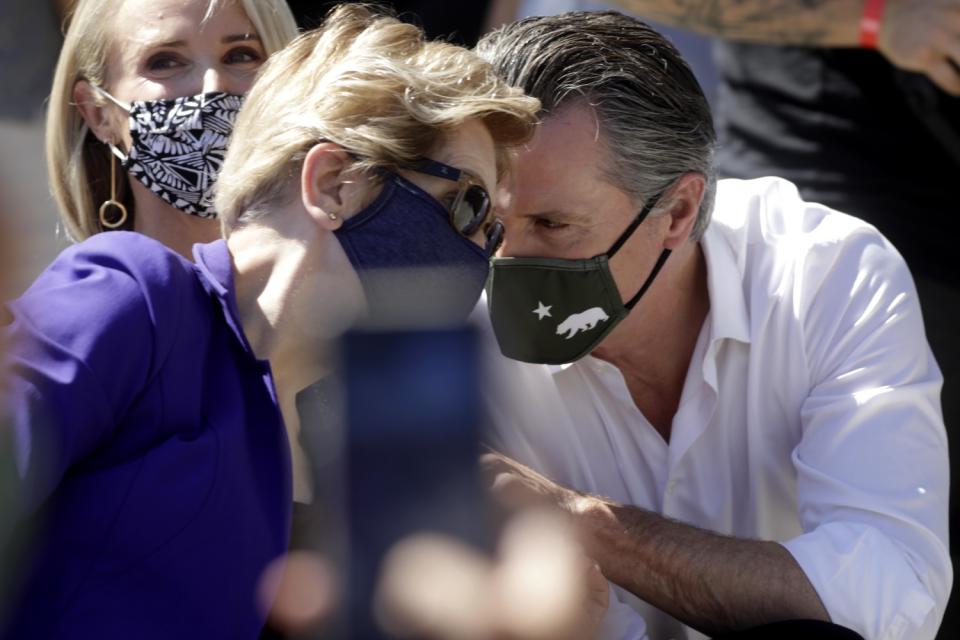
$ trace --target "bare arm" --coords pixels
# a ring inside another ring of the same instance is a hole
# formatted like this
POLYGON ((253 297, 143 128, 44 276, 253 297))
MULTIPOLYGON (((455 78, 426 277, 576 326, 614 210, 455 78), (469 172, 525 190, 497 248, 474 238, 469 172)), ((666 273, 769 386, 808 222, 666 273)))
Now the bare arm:
POLYGON ((732 39, 769 43, 826 46, 858 46, 859 23, 863 10, 863 0, 610 0, 610 3, 638 15, 669 25, 693 30, 704 34, 732 39))
MULTIPOLYGON (((859 47, 860 22, 864 9, 864 0, 609 0, 623 9, 662 23, 728 39, 773 44, 832 47, 859 47)), ((926 75, 943 90, 960 96, 960 0, 886 0, 879 38, 879 51, 895 66, 926 75)))
POLYGON ((562 487, 529 468, 498 454, 489 454, 482 460, 493 478, 493 490, 507 506, 517 507, 541 500, 554 504, 570 515, 588 555, 594 559, 608 579, 685 623, 709 634, 738 630, 776 621, 799 618, 829 620, 829 616, 812 585, 790 553, 775 542, 731 538, 671 520, 641 508, 620 505, 597 497, 584 495, 562 487))
POLYGON ((618 505, 598 498, 584 497, 575 502, 572 511, 583 536, 586 552, 597 562, 608 579, 685 623, 707 633, 716 633, 747 628, 774 621, 805 618, 830 621, 829 616, 813 587, 795 560, 785 548, 774 542, 731 538, 668 519, 640 508, 618 505))

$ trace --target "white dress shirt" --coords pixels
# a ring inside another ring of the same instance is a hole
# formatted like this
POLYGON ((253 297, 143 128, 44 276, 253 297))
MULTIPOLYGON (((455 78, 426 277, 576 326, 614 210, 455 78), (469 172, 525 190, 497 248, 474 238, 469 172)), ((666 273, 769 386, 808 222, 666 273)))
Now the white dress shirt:
MULTIPOLYGON (((856 219, 801 200, 794 186, 778 178, 723 181, 719 184, 714 217, 701 243, 706 258, 711 308, 697 341, 668 444, 638 410, 617 367, 591 357, 563 366, 527 365, 491 355, 491 408, 495 445, 564 485, 644 508, 727 536, 780 541, 802 567, 833 620, 871 639, 934 638, 952 583, 947 520, 949 479, 946 438, 939 400, 942 377, 927 344, 914 285, 902 258, 874 228, 856 219)), ((640 638, 646 633, 654 640, 703 636, 617 587, 603 638, 640 638)))

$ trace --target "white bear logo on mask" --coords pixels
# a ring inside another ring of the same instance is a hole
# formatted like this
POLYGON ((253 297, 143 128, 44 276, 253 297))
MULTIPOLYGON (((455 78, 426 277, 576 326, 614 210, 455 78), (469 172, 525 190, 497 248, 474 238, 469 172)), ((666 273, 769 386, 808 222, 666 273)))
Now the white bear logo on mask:
POLYGON ((594 307, 570 316, 557 326, 556 331, 557 335, 569 334, 565 336, 568 340, 581 331, 586 331, 594 329, 599 323, 608 320, 608 316, 602 308, 598 307, 594 307))

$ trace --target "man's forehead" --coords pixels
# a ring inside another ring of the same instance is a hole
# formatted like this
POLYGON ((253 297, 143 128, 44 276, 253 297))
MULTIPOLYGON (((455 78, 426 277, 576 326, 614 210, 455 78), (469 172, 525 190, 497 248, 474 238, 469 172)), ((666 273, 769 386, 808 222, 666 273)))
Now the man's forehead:
POLYGON ((570 129, 574 129, 591 141, 596 142, 600 140, 601 132, 600 121, 595 106, 584 100, 577 100, 560 107, 543 118, 543 124, 549 124, 554 127, 560 127, 570 129))
POLYGON ((531 169, 530 164, 534 162, 551 173, 575 170, 593 176, 602 175, 602 167, 607 158, 605 142, 602 138, 598 121, 592 108, 577 106, 563 109, 554 114, 547 115, 538 126, 532 139, 519 150, 515 160, 522 169, 527 170, 531 169))
POLYGON ((587 107, 569 107, 544 118, 531 141, 517 152, 514 158, 514 173, 508 181, 511 189, 522 202, 518 203, 525 212, 577 215, 592 213, 587 210, 600 198, 609 198, 611 190, 620 191, 611 182, 605 170, 609 156, 594 111, 587 107))

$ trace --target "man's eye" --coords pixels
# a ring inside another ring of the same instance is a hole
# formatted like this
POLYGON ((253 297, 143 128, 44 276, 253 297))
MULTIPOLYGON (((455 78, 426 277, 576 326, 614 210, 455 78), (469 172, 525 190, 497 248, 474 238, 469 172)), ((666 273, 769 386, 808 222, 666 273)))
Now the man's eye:
POLYGON ((535 221, 536 226, 542 229, 549 231, 556 231, 564 229, 568 227, 569 225, 563 223, 559 223, 545 218, 537 218, 535 221))

